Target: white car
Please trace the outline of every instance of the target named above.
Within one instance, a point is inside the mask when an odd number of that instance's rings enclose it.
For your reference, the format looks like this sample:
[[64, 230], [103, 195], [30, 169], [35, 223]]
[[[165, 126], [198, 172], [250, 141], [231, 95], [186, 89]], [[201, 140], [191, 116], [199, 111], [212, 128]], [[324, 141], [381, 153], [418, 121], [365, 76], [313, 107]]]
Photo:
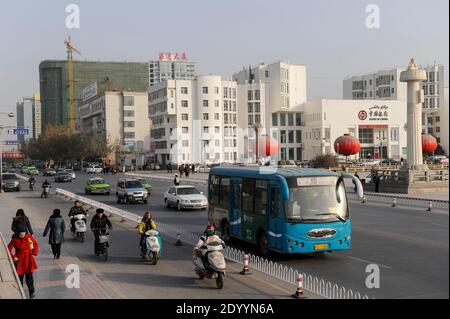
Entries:
[[165, 207], [168, 208], [172, 206], [177, 208], [178, 211], [185, 209], [200, 209], [205, 210], [208, 206], [208, 200], [206, 196], [196, 188], [194, 186], [184, 185], [182, 186], [174, 186], [164, 193], [164, 199]]
[[99, 166], [90, 166], [86, 168], [86, 172], [89, 174], [91, 173], [96, 174], [101, 173], [103, 170], [103, 168]]

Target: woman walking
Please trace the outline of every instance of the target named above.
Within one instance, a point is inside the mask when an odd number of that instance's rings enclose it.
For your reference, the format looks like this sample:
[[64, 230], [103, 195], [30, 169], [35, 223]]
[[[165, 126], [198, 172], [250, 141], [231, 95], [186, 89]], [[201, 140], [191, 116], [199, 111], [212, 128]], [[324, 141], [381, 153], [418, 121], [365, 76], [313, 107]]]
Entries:
[[11, 226], [11, 230], [13, 231], [16, 236], [17, 234], [17, 229], [22, 226], [26, 227], [27, 230], [26, 230], [28, 234], [33, 235], [33, 231], [29, 219], [25, 214], [23, 209], [18, 209], [16, 213], [16, 217], [13, 218], [13, 221]]
[[34, 257], [38, 255], [38, 243], [31, 235], [27, 233], [27, 227], [23, 226], [19, 226], [16, 230], [17, 234], [12, 237], [11, 241], [8, 245], [8, 249], [15, 264], [16, 270], [23, 287], [23, 282], [24, 276], [29, 292], [30, 297], [32, 300], [35, 296], [33, 273], [38, 267]]
[[61, 213], [59, 209], [54, 209], [53, 213], [50, 217], [47, 224], [44, 232], [43, 237], [46, 237], [49, 232], [49, 243], [51, 246], [54, 257], [54, 259], [59, 259], [61, 251], [61, 245], [64, 240], [65, 224], [64, 220], [61, 216]]

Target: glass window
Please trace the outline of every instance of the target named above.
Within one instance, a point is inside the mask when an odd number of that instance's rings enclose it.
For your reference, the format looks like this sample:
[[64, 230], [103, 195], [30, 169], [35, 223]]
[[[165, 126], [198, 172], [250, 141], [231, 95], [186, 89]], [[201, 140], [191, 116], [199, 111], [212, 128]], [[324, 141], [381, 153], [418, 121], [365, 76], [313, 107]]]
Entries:
[[204, 94], [208, 94], [208, 87], [202, 87], [202, 91]]
[[208, 119], [209, 121], [209, 114], [207, 113], [203, 113], [203, 120], [207, 121]]
[[181, 87], [181, 94], [188, 94], [188, 88], [186, 87]]
[[242, 184], [238, 183], [234, 183], [233, 186], [233, 208], [238, 209], [242, 208], [241, 207], [241, 192]]
[[186, 134], [186, 133], [190, 132], [189, 131], [188, 127], [182, 127], [182, 133]]
[[209, 134], [209, 128], [210, 127], [207, 126], [203, 127], [203, 132], [207, 134], [208, 132]]
[[274, 218], [279, 218], [279, 204], [280, 200], [279, 196], [279, 192], [278, 188], [272, 188], [271, 191], [271, 217]]
[[219, 100], [214, 100], [214, 105], [215, 107], [219, 107]]
[[293, 113], [289, 113], [288, 116], [288, 124], [289, 126], [293, 126], [294, 124], [294, 115]]
[[[209, 196], [209, 200], [210, 204], [214, 205], [218, 204], [219, 201], [220, 179], [219, 177], [215, 175], [211, 175], [210, 183]], [[209, 158], [209, 153], [208, 156]]]
[[296, 143], [302, 143], [302, 139], [301, 130], [296, 130]]
[[249, 102], [251, 100], [253, 100], [253, 91], [252, 90], [248, 90], [248, 98]]
[[133, 132], [124, 132], [124, 138], [129, 139], [134, 139], [135, 137], [135, 133]]
[[219, 120], [220, 119], [219, 114], [220, 113], [214, 113], [214, 118], [215, 120]]
[[260, 100], [260, 90], [255, 90], [255, 91], [254, 95], [255, 93], [254, 99], [256, 100]]
[[358, 133], [361, 144], [373, 144], [374, 139], [373, 136], [373, 129], [364, 128], [360, 128]]
[[124, 112], [124, 117], [134, 117], [134, 111], [126, 110]]
[[203, 107], [208, 107], [209, 105], [209, 104], [208, 100], [203, 100]]
[[286, 126], [286, 114], [284, 113], [280, 113], [280, 125], [282, 126]]
[[219, 94], [219, 87], [214, 87], [214, 92], [215, 94]]
[[265, 180], [256, 180], [255, 195], [255, 214], [266, 215], [267, 205], [267, 186], [268, 182]]
[[248, 103], [248, 113], [253, 113], [253, 103]]
[[220, 180], [220, 191], [219, 204], [228, 208], [229, 204], [230, 194], [230, 178], [228, 177], [221, 177]]
[[182, 116], [181, 117], [183, 121], [187, 121], [188, 119], [188, 114], [182, 114]]
[[288, 131], [288, 143], [294, 143], [294, 131]]
[[255, 186], [255, 179], [245, 178], [243, 179], [242, 190], [242, 211], [245, 212], [250, 213], [254, 213], [254, 208]]
[[123, 99], [124, 106], [134, 106], [134, 96], [124, 96]]
[[272, 113], [272, 126], [278, 126], [278, 113]]
[[181, 106], [184, 107], [188, 107], [188, 101], [186, 100], [182, 100], [181, 102]]

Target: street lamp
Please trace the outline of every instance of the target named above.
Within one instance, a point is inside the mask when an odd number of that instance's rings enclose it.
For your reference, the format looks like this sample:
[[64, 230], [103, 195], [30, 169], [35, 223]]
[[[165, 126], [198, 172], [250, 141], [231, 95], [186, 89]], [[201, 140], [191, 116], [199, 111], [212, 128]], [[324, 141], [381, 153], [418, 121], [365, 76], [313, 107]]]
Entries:
[[[1, 125], [0, 126], [0, 193], [4, 192], [3, 191], [2, 177], [3, 173], [3, 129], [6, 127]], [[4, 112], [0, 112], [0, 114], [7, 114], [8, 116], [8, 117], [12, 118], [16, 115], [12, 112], [8, 112], [10, 113]]]
[[256, 123], [255, 123], [253, 127], [255, 131], [256, 137], [256, 154], [255, 152], [256, 158], [256, 164], [258, 164], [259, 150], [259, 140], [258, 142], [259, 136], [259, 131], [262, 127], [262, 125], [258, 122]]

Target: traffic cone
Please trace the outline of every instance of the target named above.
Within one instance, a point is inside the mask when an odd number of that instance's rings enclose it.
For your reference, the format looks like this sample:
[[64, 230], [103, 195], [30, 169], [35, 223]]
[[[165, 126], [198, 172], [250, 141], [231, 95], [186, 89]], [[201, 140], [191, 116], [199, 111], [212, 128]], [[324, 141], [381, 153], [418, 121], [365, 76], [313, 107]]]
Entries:
[[244, 265], [243, 270], [239, 273], [242, 275], [249, 275], [253, 274], [249, 271], [249, 257], [246, 253], [244, 256]]
[[364, 194], [362, 201], [363, 204], [366, 203], [366, 197]]
[[432, 202], [430, 199], [428, 202], [428, 206], [426, 210], [427, 211], [431, 211], [432, 207]]
[[299, 299], [303, 299], [307, 298], [303, 296], [304, 291], [303, 288], [303, 276], [300, 274], [299, 273], [297, 280], [297, 285], [296, 292], [290, 296], [294, 297], [293, 298]]
[[179, 232], [178, 234], [177, 232], [177, 239], [175, 245], [176, 246], [182, 246], [183, 244], [181, 241], [180, 236]]
[[392, 207], [396, 207], [397, 201], [396, 197], [394, 197], [392, 205]]

